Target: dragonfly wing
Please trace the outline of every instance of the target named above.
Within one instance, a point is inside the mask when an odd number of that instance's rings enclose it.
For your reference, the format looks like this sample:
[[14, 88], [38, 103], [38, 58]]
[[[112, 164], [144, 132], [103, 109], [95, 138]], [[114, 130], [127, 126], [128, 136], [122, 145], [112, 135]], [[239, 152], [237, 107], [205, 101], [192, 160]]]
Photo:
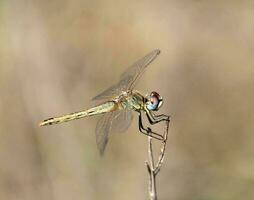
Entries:
[[119, 88], [118, 88], [114, 85], [109, 88], [105, 90], [96, 96], [92, 98], [92, 101], [103, 100], [107, 100], [112, 98], [118, 95], [120, 91], [119, 92]]
[[145, 68], [160, 54], [160, 50], [154, 50], [139, 60], [137, 61], [132, 65], [121, 75], [120, 79], [117, 84], [114, 85], [105, 90], [101, 93], [93, 98], [92, 100], [106, 100], [111, 99], [117, 96], [123, 91], [129, 90], [133, 89], [135, 85], [141, 76]]
[[105, 114], [98, 120], [95, 132], [96, 136], [96, 142], [101, 155], [103, 155], [107, 144], [110, 132], [124, 132], [127, 130], [131, 123], [133, 118], [132, 112], [129, 110], [119, 110], [108, 113]]
[[114, 111], [114, 118], [111, 126], [112, 132], [116, 133], [120, 133], [124, 132], [128, 129], [131, 124], [133, 117], [132, 111], [124, 109], [125, 110], [120, 110]]
[[132, 90], [137, 82], [141, 76], [145, 68], [160, 54], [160, 50], [156, 49], [149, 53], [145, 56], [137, 61], [132, 65], [121, 75], [119, 83], [124, 82], [124, 85], [126, 87], [121, 89], [128, 90]]
[[103, 155], [108, 141], [108, 138], [111, 126], [111, 122], [113, 118], [113, 112], [109, 112], [111, 113], [107, 113], [102, 116], [97, 123], [95, 132], [96, 136], [96, 140], [97, 146], [99, 150], [101, 155]]

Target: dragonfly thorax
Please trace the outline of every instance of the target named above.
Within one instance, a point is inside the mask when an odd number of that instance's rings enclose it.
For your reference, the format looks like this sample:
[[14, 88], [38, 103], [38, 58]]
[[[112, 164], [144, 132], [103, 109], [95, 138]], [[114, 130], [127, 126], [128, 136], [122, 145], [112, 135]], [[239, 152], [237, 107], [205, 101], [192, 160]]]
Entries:
[[118, 104], [121, 109], [125, 109], [137, 111], [142, 110], [144, 107], [144, 101], [145, 97], [138, 92], [136, 91], [132, 91], [128, 90], [130, 91], [125, 91], [120, 95], [116, 98]]

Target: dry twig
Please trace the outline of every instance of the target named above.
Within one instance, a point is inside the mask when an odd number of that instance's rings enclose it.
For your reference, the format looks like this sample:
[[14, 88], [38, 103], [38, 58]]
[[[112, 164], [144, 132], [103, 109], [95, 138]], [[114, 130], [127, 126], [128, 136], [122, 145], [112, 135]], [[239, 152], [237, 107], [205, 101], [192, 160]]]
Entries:
[[146, 161], [146, 164], [149, 175], [149, 183], [148, 188], [150, 200], [157, 200], [156, 180], [156, 176], [159, 172], [161, 168], [165, 154], [166, 144], [168, 136], [169, 122], [170, 121], [166, 121], [166, 126], [163, 137], [164, 139], [160, 150], [160, 154], [157, 162], [155, 166], [154, 161], [154, 159], [152, 143], [152, 137], [149, 136], [148, 139], [148, 161]]

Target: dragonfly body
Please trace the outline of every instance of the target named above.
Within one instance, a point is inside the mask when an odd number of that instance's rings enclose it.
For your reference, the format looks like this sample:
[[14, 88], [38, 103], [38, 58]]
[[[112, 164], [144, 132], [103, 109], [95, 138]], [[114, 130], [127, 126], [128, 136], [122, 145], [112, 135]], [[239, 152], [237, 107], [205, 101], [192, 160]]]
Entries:
[[162, 97], [156, 92], [151, 92], [149, 96], [144, 96], [139, 92], [133, 89], [146, 67], [159, 55], [160, 51], [158, 50], [154, 50], [128, 68], [126, 72], [122, 74], [118, 83], [112, 86], [92, 99], [95, 101], [104, 101], [89, 109], [57, 117], [50, 118], [45, 120], [38, 125], [43, 126], [56, 124], [95, 115], [102, 115], [96, 126], [96, 141], [101, 154], [103, 154], [108, 140], [109, 134], [111, 131], [120, 132], [126, 131], [130, 125], [132, 120], [132, 111], [136, 111], [139, 115], [139, 128], [140, 132], [160, 140], [164, 140], [161, 135], [152, 131], [150, 127], [145, 128], [142, 123], [142, 117], [141, 112], [145, 112], [151, 125], [163, 121], [167, 121], [169, 124], [169, 116], [165, 115], [155, 115], [153, 112], [158, 110], [162, 104]]
[[108, 102], [107, 102], [91, 108], [87, 110], [83, 111], [76, 112], [65, 115], [62, 116], [49, 118], [45, 120], [38, 125], [42, 126], [51, 125], [65, 122], [73, 120], [78, 119], [89, 116], [92, 116], [100, 114], [104, 114], [104, 113], [113, 111], [117, 109], [116, 105], [114, 101], [110, 101]]
[[128, 91], [126, 92], [125, 92], [121, 95], [116, 98], [115, 100], [118, 104], [119, 109], [126, 109], [130, 110], [139, 111], [143, 109], [144, 107], [145, 97], [142, 95], [137, 91]]
[[140, 111], [144, 106], [144, 101], [145, 99], [139, 92], [135, 91], [126, 91], [128, 92], [124, 92], [120, 95], [109, 101], [100, 104], [96, 106], [86, 110], [72, 113], [58, 117], [55, 117], [47, 119], [40, 123], [40, 126], [51, 125], [65, 122], [73, 120], [82, 118], [84, 117], [97, 115], [115, 111], [118, 110], [125, 109], [129, 110]]

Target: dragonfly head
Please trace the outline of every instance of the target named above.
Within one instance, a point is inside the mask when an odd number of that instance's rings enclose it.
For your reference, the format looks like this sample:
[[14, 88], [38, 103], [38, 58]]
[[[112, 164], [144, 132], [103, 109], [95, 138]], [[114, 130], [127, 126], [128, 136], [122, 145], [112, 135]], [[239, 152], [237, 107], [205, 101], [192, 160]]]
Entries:
[[152, 93], [147, 97], [146, 108], [151, 111], [155, 111], [159, 110], [159, 109], [162, 105], [163, 104], [163, 100], [161, 96], [156, 92], [152, 91], [154, 92], [150, 92]]

